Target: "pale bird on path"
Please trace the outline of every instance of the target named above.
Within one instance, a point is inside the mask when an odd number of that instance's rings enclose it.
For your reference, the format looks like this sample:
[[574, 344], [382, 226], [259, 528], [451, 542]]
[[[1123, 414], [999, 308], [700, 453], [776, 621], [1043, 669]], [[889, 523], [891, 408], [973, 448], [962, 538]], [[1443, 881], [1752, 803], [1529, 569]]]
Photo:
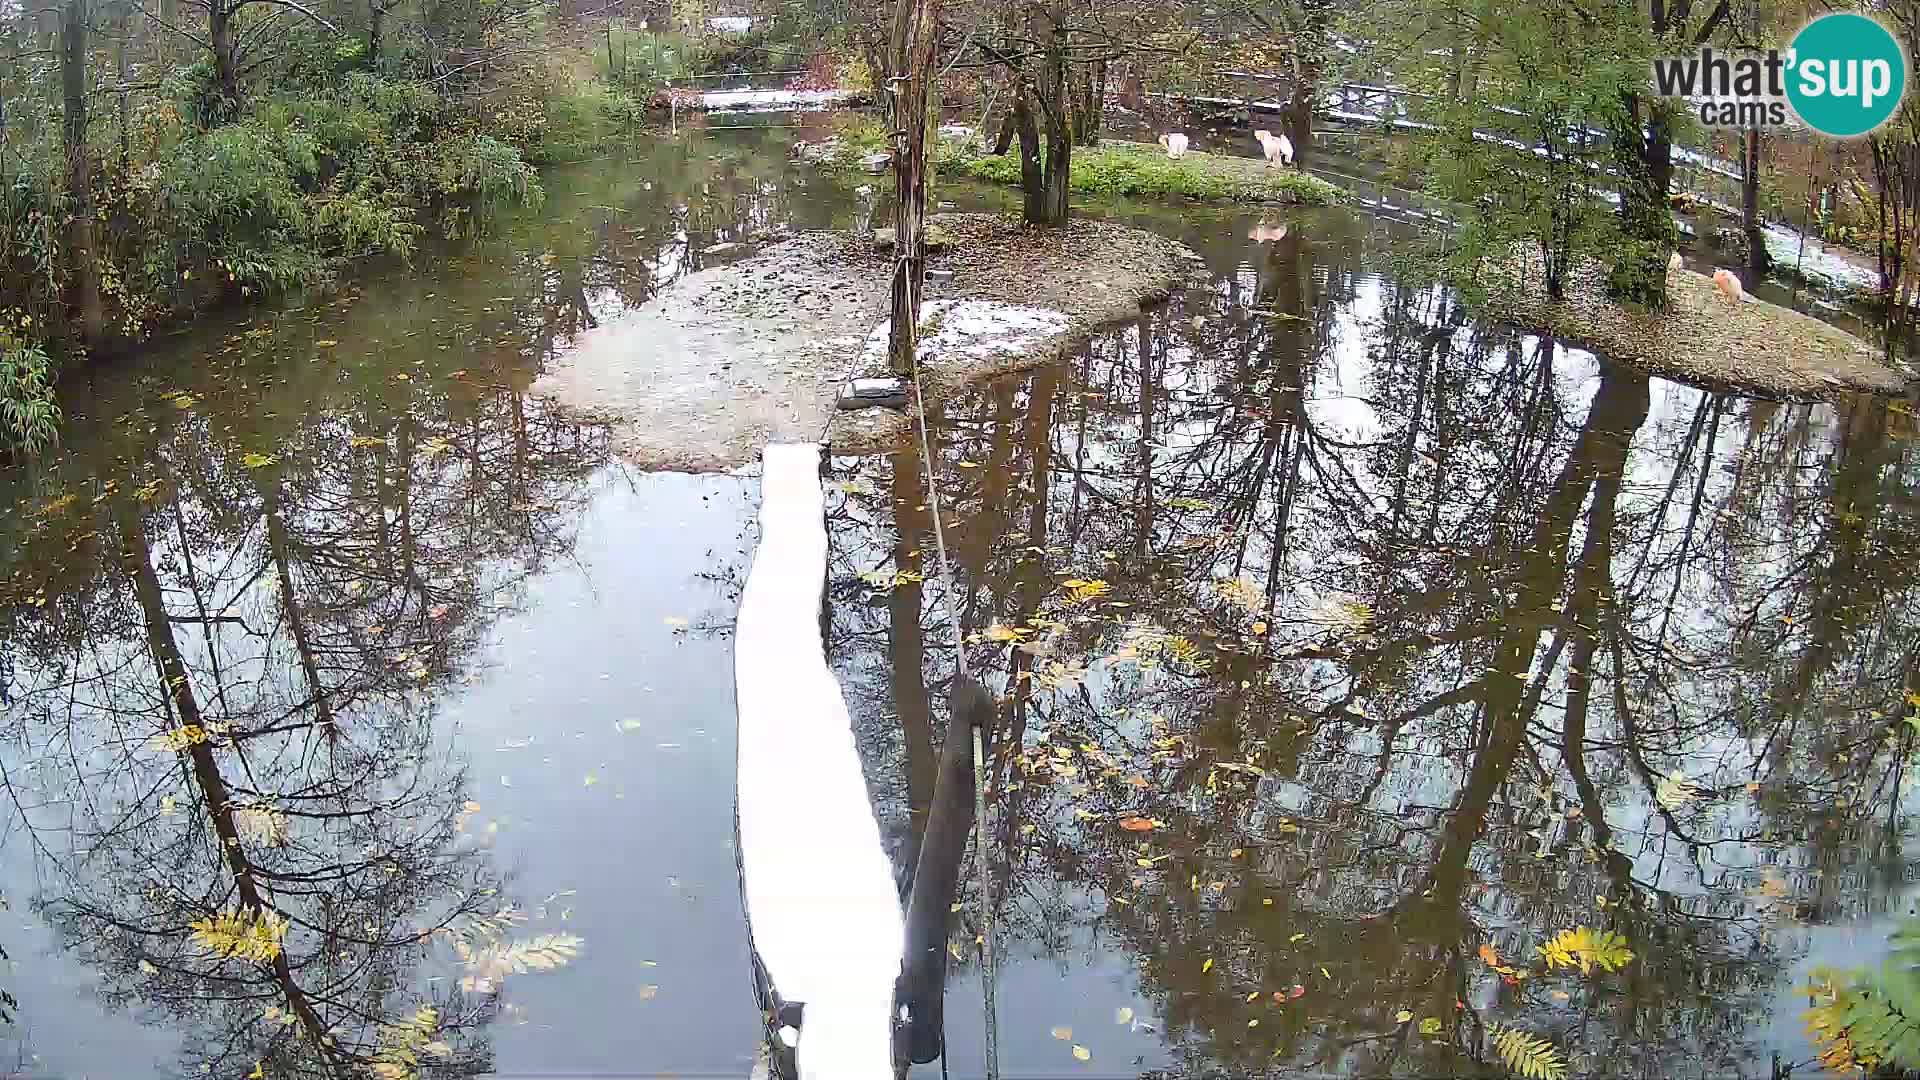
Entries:
[[1715, 288], [1721, 295], [1734, 302], [1738, 302], [1748, 299], [1745, 295], [1743, 287], [1738, 277], [1730, 271], [1723, 268], [1715, 271], [1712, 280]]
[[1174, 132], [1161, 135], [1158, 141], [1165, 151], [1169, 158], [1179, 158], [1187, 152], [1189, 141], [1189, 137], [1183, 133]]
[[1683, 262], [1681, 257], [1677, 251], [1670, 254], [1668, 262], [1668, 273], [1682, 269]]
[[1284, 135], [1275, 136], [1265, 129], [1254, 131], [1254, 136], [1261, 144], [1266, 161], [1269, 166], [1278, 164], [1291, 165], [1294, 157], [1293, 143]]

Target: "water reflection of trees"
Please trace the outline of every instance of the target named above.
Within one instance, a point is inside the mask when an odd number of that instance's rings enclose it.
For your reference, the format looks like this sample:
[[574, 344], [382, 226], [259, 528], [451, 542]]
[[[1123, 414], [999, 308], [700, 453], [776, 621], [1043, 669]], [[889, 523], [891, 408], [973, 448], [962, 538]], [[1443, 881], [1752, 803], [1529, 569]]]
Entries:
[[[456, 963], [455, 941], [482, 950], [520, 916], [490, 862], [484, 812], [467, 798], [465, 765], [436, 724], [436, 700], [471, 673], [476, 647], [526, 579], [569, 548], [590, 472], [607, 459], [603, 436], [549, 413], [507, 382], [418, 365], [331, 387], [320, 408], [286, 408], [312, 388], [297, 369], [237, 386], [244, 359], [173, 396], [114, 402], [75, 441], [79, 446], [14, 518], [0, 624], [0, 654], [7, 657], [4, 761], [8, 791], [33, 841], [41, 889], [32, 903], [96, 973], [106, 1000], [162, 1019], [183, 1032], [182, 1075], [355, 1077], [407, 1050], [437, 1075], [476, 1075], [492, 1068], [487, 1025], [499, 1008], [498, 972]], [[270, 962], [220, 957], [190, 925], [223, 913], [285, 919], [283, 946]], [[277, 338], [248, 351], [256, 367]]]
[[[1404, 289], [1360, 273], [1352, 246], [1293, 237], [1249, 249], [1214, 285], [1096, 342], [1070, 366], [987, 387], [945, 410], [940, 475], [973, 662], [998, 676], [1016, 738], [1003, 744], [1000, 828], [1009, 946], [1057, 956], [1089, 940], [1134, 954], [1182, 1059], [1394, 1072], [1453, 1067], [1489, 1022], [1518, 1023], [1582, 1055], [1576, 1065], [1609, 1076], [1754, 1068], [1770, 996], [1804, 925], [1875, 911], [1911, 870], [1900, 784], [1912, 737], [1896, 719], [1920, 678], [1911, 420], [1884, 402], [1776, 405], [1675, 387], [1538, 340], [1476, 326], [1441, 292]], [[952, 671], [940, 588], [911, 581], [875, 596], [859, 572], [932, 574], [919, 461], [908, 453], [855, 478], [837, 530], [835, 638], [883, 812], [908, 859], [936, 738], [928, 709]], [[1483, 942], [1522, 965], [1549, 935], [1582, 924], [1624, 933], [1641, 957], [1624, 975], [1503, 980], [1477, 954]], [[1061, 581], [1104, 580], [1112, 592], [1076, 605]], [[1402, 1009], [1444, 1022], [1432, 1039], [1395, 1019]], [[1116, 827], [1130, 813], [1162, 823], [1146, 834]]]

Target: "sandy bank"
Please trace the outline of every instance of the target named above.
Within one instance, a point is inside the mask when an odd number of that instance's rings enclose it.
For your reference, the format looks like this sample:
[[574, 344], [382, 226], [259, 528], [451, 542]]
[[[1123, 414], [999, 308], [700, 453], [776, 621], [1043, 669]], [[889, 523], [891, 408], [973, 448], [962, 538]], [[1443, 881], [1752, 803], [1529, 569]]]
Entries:
[[1766, 301], [1733, 302], [1717, 293], [1709, 277], [1681, 268], [1668, 274], [1669, 312], [1654, 314], [1615, 303], [1604, 295], [1605, 268], [1595, 261], [1576, 268], [1569, 278], [1566, 301], [1549, 303], [1541, 286], [1537, 253], [1529, 257], [1521, 288], [1495, 289], [1486, 313], [1512, 325], [1548, 333], [1607, 357], [1658, 375], [1716, 389], [1734, 390], [1765, 397], [1816, 400], [1852, 391], [1891, 394], [1903, 392], [1908, 378], [1886, 365], [1877, 347], [1831, 324]]
[[[837, 453], [891, 448], [910, 431], [910, 414], [881, 409], [842, 413], [833, 406], [837, 390], [849, 377], [883, 373], [891, 259], [862, 240], [844, 233], [809, 233], [777, 244], [745, 259], [686, 277], [642, 307], [583, 334], [538, 380], [534, 389], [579, 414], [611, 423], [616, 451], [642, 467], [700, 472], [725, 471], [753, 463], [765, 442], [828, 440]], [[1176, 242], [1116, 223], [1078, 219], [1062, 230], [1034, 230], [995, 215], [938, 215], [934, 219], [957, 239], [953, 249], [929, 257], [924, 377], [933, 400], [967, 381], [1049, 362], [1105, 324], [1135, 316], [1143, 303], [1166, 297], [1198, 258]]]

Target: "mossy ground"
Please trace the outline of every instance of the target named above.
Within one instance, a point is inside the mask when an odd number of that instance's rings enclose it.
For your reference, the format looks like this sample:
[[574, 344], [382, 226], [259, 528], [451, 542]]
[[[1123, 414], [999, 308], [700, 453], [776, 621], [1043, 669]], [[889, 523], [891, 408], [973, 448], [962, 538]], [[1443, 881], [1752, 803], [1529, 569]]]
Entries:
[[[1070, 180], [1073, 193], [1095, 197], [1181, 197], [1214, 202], [1331, 205], [1343, 197], [1337, 186], [1298, 169], [1268, 166], [1263, 160], [1193, 151], [1178, 159], [1169, 158], [1159, 146], [1108, 140], [1096, 146], [1074, 149]], [[1020, 162], [1017, 153], [999, 155], [985, 154], [962, 139], [942, 137], [932, 151], [937, 173], [1014, 186], [1020, 183]], [[823, 166], [838, 170], [858, 169], [861, 158], [889, 149], [885, 134], [878, 123], [863, 117], [842, 124], [833, 144], [814, 158]]]

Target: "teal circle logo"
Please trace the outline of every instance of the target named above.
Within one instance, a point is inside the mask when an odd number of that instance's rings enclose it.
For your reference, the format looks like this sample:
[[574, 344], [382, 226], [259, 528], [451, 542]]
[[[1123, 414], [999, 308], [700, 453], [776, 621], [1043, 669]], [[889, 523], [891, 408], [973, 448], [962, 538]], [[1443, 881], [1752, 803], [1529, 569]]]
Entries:
[[1872, 132], [1893, 115], [1902, 100], [1907, 80], [1907, 60], [1898, 40], [1875, 19], [1852, 13], [1833, 13], [1812, 20], [1795, 37], [1790, 48], [1786, 86], [1788, 102], [1802, 121], [1817, 132], [1840, 139]]

